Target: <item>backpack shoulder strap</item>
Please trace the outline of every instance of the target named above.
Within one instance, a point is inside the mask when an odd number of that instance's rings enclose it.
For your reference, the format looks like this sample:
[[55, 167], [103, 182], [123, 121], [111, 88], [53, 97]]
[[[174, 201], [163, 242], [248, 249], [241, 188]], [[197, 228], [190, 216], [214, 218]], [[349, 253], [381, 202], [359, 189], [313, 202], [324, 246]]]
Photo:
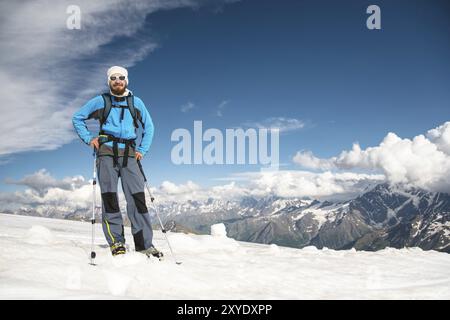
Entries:
[[108, 117], [112, 107], [112, 101], [111, 96], [109, 93], [105, 93], [101, 95], [104, 101], [104, 108], [99, 120], [100, 122], [100, 130], [101, 130], [103, 125]]
[[138, 122], [138, 117], [136, 109], [134, 106], [134, 96], [130, 94], [126, 97], [127, 103], [128, 108], [132, 116], [134, 124], [134, 125], [137, 129], [139, 127]]

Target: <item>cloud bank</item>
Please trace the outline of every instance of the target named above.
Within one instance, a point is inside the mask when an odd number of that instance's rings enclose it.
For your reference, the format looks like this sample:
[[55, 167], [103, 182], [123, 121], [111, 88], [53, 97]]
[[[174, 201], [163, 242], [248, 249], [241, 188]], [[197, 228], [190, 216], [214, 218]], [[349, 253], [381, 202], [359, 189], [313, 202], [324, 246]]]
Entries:
[[[334, 173], [330, 172], [318, 173], [291, 170], [291, 171], [256, 172], [240, 173], [227, 178], [228, 183], [206, 188], [190, 181], [181, 184], [165, 181], [158, 187], [151, 186], [151, 191], [159, 203], [183, 203], [190, 200], [205, 201], [211, 198], [224, 201], [238, 200], [245, 196], [259, 198], [271, 196], [288, 197], [307, 197], [319, 199], [348, 199], [354, 197], [367, 188], [384, 181], [384, 175], [372, 175], [349, 173]], [[92, 183], [80, 176], [66, 177], [60, 180], [54, 178], [46, 169], [42, 169], [17, 181], [9, 181], [8, 183], [27, 186], [26, 191], [8, 192], [0, 193], [0, 212], [38, 212], [46, 216], [46, 212], [57, 212], [59, 216], [69, 215], [75, 212], [82, 212], [88, 217], [92, 207]], [[123, 212], [125, 212], [126, 204], [124, 196], [119, 187], [119, 201]], [[97, 186], [97, 201], [100, 201], [100, 191]]]
[[450, 121], [429, 131], [424, 135], [418, 135], [411, 139], [399, 137], [396, 133], [389, 132], [378, 146], [362, 149], [356, 142], [350, 150], [344, 150], [338, 156], [325, 159], [315, 157], [311, 151], [300, 151], [293, 157], [293, 161], [304, 168], [311, 169], [329, 170], [333, 169], [342, 170], [362, 169], [378, 171], [383, 173], [389, 182], [405, 184], [433, 191], [450, 192]]
[[[159, 187], [152, 186], [152, 192], [159, 203], [183, 203], [190, 200], [204, 201], [210, 198], [224, 200], [237, 200], [246, 196], [258, 198], [273, 196], [292, 198], [306, 197], [323, 200], [340, 200], [351, 199], [380, 183], [404, 184], [432, 191], [449, 192], [450, 154], [450, 121], [442, 125], [430, 130], [424, 135], [418, 135], [412, 139], [402, 138], [393, 133], [388, 133], [378, 146], [361, 149], [358, 144], [354, 144], [352, 150], [344, 151], [338, 156], [327, 159], [316, 158], [310, 151], [299, 152], [294, 158], [295, 162], [305, 167], [324, 170], [324, 172], [315, 172], [300, 170], [286, 170], [237, 173], [221, 179], [222, 184], [206, 188], [192, 181], [178, 184], [165, 180]], [[0, 193], [0, 211], [33, 210], [39, 212], [50, 210], [69, 214], [78, 210], [90, 212], [92, 203], [92, 187], [89, 181], [80, 176], [67, 177], [59, 180], [55, 178], [44, 168], [32, 174], [26, 176], [19, 180], [8, 180], [7, 183], [28, 186], [27, 190], [10, 193]], [[123, 193], [119, 190], [119, 200], [122, 208], [126, 208]], [[372, 173], [357, 173], [349, 170], [360, 169], [376, 171]], [[97, 188], [97, 196], [100, 200], [100, 190]]]
[[49, 172], [45, 169], [42, 169], [37, 172], [31, 175], [26, 175], [23, 179], [16, 181], [9, 179], [5, 180], [7, 184], [23, 185], [29, 187], [40, 195], [43, 196], [46, 192], [52, 188], [58, 188], [64, 190], [75, 190], [85, 185], [86, 183], [85, 178], [81, 176], [68, 177], [61, 180], [58, 180], [51, 176]]

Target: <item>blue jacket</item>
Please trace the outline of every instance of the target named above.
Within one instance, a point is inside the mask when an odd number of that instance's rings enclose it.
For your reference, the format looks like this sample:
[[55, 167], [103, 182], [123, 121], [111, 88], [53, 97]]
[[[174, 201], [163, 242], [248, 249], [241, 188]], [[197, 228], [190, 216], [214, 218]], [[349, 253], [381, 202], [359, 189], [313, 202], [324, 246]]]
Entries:
[[[116, 108], [112, 107], [109, 115], [102, 128], [104, 132], [118, 138], [129, 139], [137, 138], [132, 116], [128, 109]], [[100, 94], [87, 102], [79, 111], [75, 113], [72, 119], [73, 125], [79, 136], [85, 143], [89, 145], [91, 140], [97, 136], [90, 133], [86, 125], [85, 121], [89, 119], [99, 119], [104, 107], [104, 100]], [[151, 116], [143, 102], [140, 98], [134, 96], [134, 106], [138, 115], [141, 120], [143, 131], [142, 141], [138, 147], [136, 147], [136, 151], [144, 155], [148, 152], [153, 139], [154, 127]], [[113, 96], [112, 101], [112, 105], [127, 105], [126, 100], [117, 102]], [[119, 143], [118, 148], [125, 148], [125, 144]], [[107, 142], [105, 145], [112, 147], [113, 142]], [[124, 110], [123, 120], [121, 120], [121, 111]]]

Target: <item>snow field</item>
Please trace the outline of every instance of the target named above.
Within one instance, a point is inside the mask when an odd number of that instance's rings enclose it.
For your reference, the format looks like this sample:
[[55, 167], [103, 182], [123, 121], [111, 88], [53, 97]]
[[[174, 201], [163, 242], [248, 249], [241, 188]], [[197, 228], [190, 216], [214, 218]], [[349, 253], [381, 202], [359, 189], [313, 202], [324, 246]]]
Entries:
[[165, 260], [150, 259], [134, 250], [130, 228], [125, 228], [128, 250], [127, 255], [112, 257], [103, 235], [100, 224], [96, 225], [96, 266], [89, 265], [91, 234], [91, 223], [0, 214], [0, 299], [7, 299], [450, 299], [450, 255], [433, 251], [426, 251], [416, 248], [400, 249], [387, 249], [376, 252], [339, 251], [309, 247], [301, 249], [241, 242], [226, 237], [226, 231], [223, 225], [212, 226], [212, 235], [196, 235], [177, 233], [167, 233], [178, 260], [183, 261], [182, 265], [175, 264], [162, 233], [155, 231], [154, 244], [165, 253]]

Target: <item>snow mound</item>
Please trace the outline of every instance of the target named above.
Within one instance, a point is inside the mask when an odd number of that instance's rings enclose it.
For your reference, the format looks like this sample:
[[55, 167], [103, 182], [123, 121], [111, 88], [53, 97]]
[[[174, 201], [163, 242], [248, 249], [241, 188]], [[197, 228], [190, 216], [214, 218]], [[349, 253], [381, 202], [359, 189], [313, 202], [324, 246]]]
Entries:
[[47, 228], [43, 226], [39, 225], [33, 225], [28, 231], [26, 235], [24, 240], [29, 243], [31, 244], [42, 245], [48, 245], [53, 243], [55, 239], [51, 231]]
[[169, 239], [170, 243], [177, 247], [179, 251], [188, 252], [200, 252], [200, 253], [213, 251], [220, 252], [235, 252], [241, 249], [240, 244], [234, 239], [221, 236], [203, 235], [198, 235], [194, 237], [185, 234], [177, 233], [171, 233]]
[[305, 252], [319, 252], [319, 249], [317, 247], [313, 246], [307, 246], [301, 249], [301, 250]]
[[215, 237], [227, 237], [227, 234], [225, 225], [222, 223], [218, 223], [220, 224], [215, 224], [211, 226], [211, 235]]

